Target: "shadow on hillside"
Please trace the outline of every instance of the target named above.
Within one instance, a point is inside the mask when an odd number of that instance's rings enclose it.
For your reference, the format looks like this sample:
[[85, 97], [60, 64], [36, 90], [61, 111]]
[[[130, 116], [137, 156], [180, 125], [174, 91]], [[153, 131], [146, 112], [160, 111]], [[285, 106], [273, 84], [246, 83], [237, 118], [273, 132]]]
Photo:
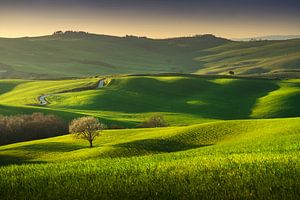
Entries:
[[27, 145], [14, 148], [10, 149], [11, 150], [31, 151], [44, 152], [68, 152], [81, 149], [86, 148], [86, 146], [79, 145], [67, 143], [55, 142], [47, 142], [49, 143], [33, 144]]
[[197, 148], [204, 147], [210, 145], [204, 145], [186, 144], [172, 140], [162, 139], [144, 139], [146, 140], [141, 140], [125, 143], [115, 145], [113, 146], [120, 147], [130, 149], [136, 152], [135, 150], [143, 152], [156, 153], [165, 153], [182, 151]]
[[[10, 82], [12, 83], [6, 82], [8, 83], [2, 82], [0, 84], [0, 95], [4, 94], [11, 91], [17, 86], [21, 83], [16, 83]], [[1, 66], [1, 62], [0, 64]]]
[[223, 84], [214, 82], [215, 79], [203, 78], [183, 78], [172, 81], [164, 81], [153, 78], [145, 77], [139, 77], [133, 79], [125, 80], [104, 91], [98, 95], [93, 96], [89, 104], [70, 106], [72, 108], [91, 110], [100, 110], [121, 112], [130, 113], [165, 112], [181, 113], [186, 114], [191, 114], [197, 117], [219, 119], [242, 119], [249, 118], [253, 108], [258, 99], [279, 88], [278, 83], [274, 81], [242, 79], [234, 79], [233, 81]]
[[26, 158], [14, 156], [8, 155], [0, 155], [0, 167], [3, 166], [14, 165], [31, 164], [39, 164], [44, 163], [46, 162], [38, 161], [31, 161]]

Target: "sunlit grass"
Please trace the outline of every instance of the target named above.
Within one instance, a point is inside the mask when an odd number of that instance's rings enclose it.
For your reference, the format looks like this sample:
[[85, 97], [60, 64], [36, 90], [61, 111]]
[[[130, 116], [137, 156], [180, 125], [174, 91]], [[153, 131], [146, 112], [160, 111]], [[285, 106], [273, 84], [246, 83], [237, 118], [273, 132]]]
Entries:
[[[0, 81], [0, 113], [5, 115], [36, 112], [53, 113], [67, 120], [84, 115], [95, 116], [108, 125], [113, 124], [134, 127], [147, 118], [156, 114], [162, 114], [171, 126], [165, 128], [104, 130], [94, 143], [95, 148], [90, 148], [86, 141], [75, 139], [69, 135], [8, 145], [0, 147], [0, 183], [1, 199], [54, 199], [58, 197], [64, 199], [110, 199], [114, 198], [129, 199], [179, 199], [272, 199], [277, 198], [297, 199], [300, 195], [300, 186], [298, 181], [300, 172], [299, 159], [300, 140], [299, 101], [299, 80], [264, 80], [197, 78], [176, 76], [166, 77], [114, 77], [105, 88], [80, 91], [68, 91], [78, 88], [94, 86], [100, 78], [91, 78], [56, 81], [42, 81], [6, 80]], [[37, 97], [44, 94], [57, 94], [48, 98], [49, 104], [45, 106], [38, 106]], [[252, 118], [273, 118], [275, 117], [295, 117], [297, 118], [257, 119]]]
[[[0, 82], [0, 98], [1, 114], [7, 115], [17, 113], [30, 113], [35, 111], [56, 114], [68, 120], [78, 116], [89, 115], [97, 117], [108, 125], [113, 124], [117, 124], [126, 127], [134, 127], [147, 118], [155, 114], [163, 114], [170, 125], [188, 125], [218, 120], [256, 118], [293, 117], [299, 116], [299, 110], [297, 105], [299, 98], [299, 82], [296, 80], [284, 80], [280, 81], [241, 79], [229, 79], [197, 78], [176, 76], [156, 77], [146, 76], [144, 77], [114, 77], [111, 81], [105, 88], [63, 93], [62, 92], [74, 89], [96, 85], [100, 78], [91, 78], [56, 81], [40, 81], [6, 80]], [[49, 105], [45, 106], [38, 106], [38, 97], [44, 94], [56, 94], [47, 98]]]
[[6, 159], [6, 165], [10, 163], [28, 163], [24, 165], [18, 165], [4, 166], [0, 168], [0, 188], [5, 199], [27, 198], [34, 199], [46, 198], [51, 199], [58, 196], [64, 199], [82, 198], [87, 199], [121, 199], [144, 198], [165, 199], [216, 199], [231, 198], [272, 199], [277, 198], [294, 199], [300, 196], [299, 186], [300, 170], [299, 159], [300, 137], [299, 117], [289, 119], [225, 121], [185, 127], [178, 127], [104, 131], [95, 143], [95, 148], [90, 149], [85, 141], [76, 140], [68, 136], [63, 136], [47, 139], [8, 145], [0, 147], [0, 157], [2, 161]]

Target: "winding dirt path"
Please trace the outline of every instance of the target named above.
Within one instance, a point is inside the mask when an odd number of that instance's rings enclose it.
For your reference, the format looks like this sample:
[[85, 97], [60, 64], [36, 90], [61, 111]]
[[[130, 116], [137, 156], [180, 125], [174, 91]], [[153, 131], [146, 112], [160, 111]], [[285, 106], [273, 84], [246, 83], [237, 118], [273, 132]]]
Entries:
[[[56, 94], [44, 94], [46, 95], [42, 95], [38, 97], [39, 105], [46, 105], [50, 102], [47, 101], [47, 97], [55, 95]], [[103, 80], [100, 80], [97, 86], [97, 89], [102, 88], [104, 87], [105, 83], [105, 79], [101, 79]]]
[[103, 88], [104, 87], [104, 83], [105, 79], [101, 79], [103, 80], [100, 80], [97, 88]]
[[38, 98], [39, 100], [39, 104], [42, 105], [47, 105], [48, 103], [49, 102], [45, 99], [48, 97], [53, 95], [51, 94], [46, 94], [48, 95], [43, 95]]

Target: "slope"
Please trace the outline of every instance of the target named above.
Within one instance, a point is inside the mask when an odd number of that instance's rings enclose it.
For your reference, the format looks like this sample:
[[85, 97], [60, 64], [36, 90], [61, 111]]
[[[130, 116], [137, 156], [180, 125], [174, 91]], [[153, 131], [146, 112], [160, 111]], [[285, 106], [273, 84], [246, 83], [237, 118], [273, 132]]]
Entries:
[[[249, 79], [223, 78], [203, 78], [184, 76], [127, 76], [110, 78], [110, 82], [106, 87], [99, 89], [93, 89], [78, 91], [73, 90], [77, 88], [84, 88], [96, 85], [100, 78], [77, 79], [60, 81], [27, 81], [19, 83], [13, 87], [8, 87], [6, 83], [15, 82], [7, 80], [0, 83], [6, 92], [0, 95], [1, 114], [21, 112], [28, 113], [36, 111], [58, 114], [69, 120], [76, 116], [85, 115], [96, 116], [109, 125], [114, 124], [130, 127], [135, 126], [146, 118], [154, 114], [161, 114], [165, 116], [168, 122], [172, 125], [185, 125], [205, 122], [215, 120], [258, 118], [291, 117], [298, 117], [300, 113], [298, 102], [300, 84], [298, 80], [267, 80]], [[45, 94], [56, 94], [51, 96], [47, 97], [48, 105], [44, 106], [38, 105], [37, 97]]]
[[259, 153], [278, 153], [285, 151], [297, 153], [299, 146], [298, 139], [300, 131], [299, 122], [299, 118], [291, 118], [285, 119], [254, 120], [239, 120], [215, 122], [201, 124], [183, 127], [177, 127], [142, 129], [114, 130], [107, 130], [102, 133], [100, 138], [94, 142], [94, 148], [89, 148], [86, 141], [77, 140], [69, 135], [2, 146], [0, 148], [0, 155], [2, 164], [40, 162], [58, 162], [105, 158], [127, 157], [148, 155], [169, 153], [173, 152], [177, 155], [184, 157], [191, 157], [201, 155], [237, 154], [248, 153], [254, 154]]
[[3, 197], [7, 199], [25, 198], [32, 199], [53, 199], [59, 197], [65, 199], [74, 199], [78, 198], [91, 199], [131, 199], [135, 198], [148, 199], [179, 199], [183, 198], [194, 199], [276, 199], [280, 198], [297, 199], [299, 195], [299, 139], [300, 133], [298, 117], [289, 119], [255, 120], [245, 120], [218, 122], [179, 128], [171, 127], [169, 128], [105, 131], [98, 140], [95, 148], [89, 149], [87, 144], [67, 136], [21, 143], [0, 147], [0, 155], [2, 164], [8, 165], [13, 163], [24, 164], [22, 165], [0, 166], [0, 187]]
[[22, 38], [12, 39], [0, 38], [0, 77], [5, 78], [13, 77], [30, 78], [48, 78], [71, 77], [114, 74], [151, 73], [170, 72], [212, 74], [227, 74], [229, 70], [234, 70], [238, 75], [251, 76], [286, 77], [299, 77], [299, 45], [300, 39], [277, 41], [260, 41], [238, 42], [216, 37], [212, 35], [203, 35], [191, 37], [164, 39], [153, 39], [130, 36], [124, 37], [119, 37], [81, 33], [69, 33], [64, 34], [31, 38]]
[[204, 56], [201, 55], [194, 59], [200, 62], [205, 63], [203, 67], [196, 72], [198, 73], [221, 74], [227, 74], [229, 70], [234, 70], [236, 74], [243, 75], [278, 77], [299, 77], [300, 57], [299, 39], [293, 39], [295, 40], [277, 41], [265, 41], [243, 42], [230, 43], [217, 47], [205, 50], [208, 54]]
[[217, 46], [228, 42], [228, 40], [207, 35], [195, 37], [181, 38], [161, 40], [155, 40], [146, 38], [128, 37], [117, 37], [101, 35], [83, 34], [78, 33], [58, 35], [33, 38], [26, 38], [10, 39], [0, 38], [0, 77], [35, 77], [37, 78], [50, 77], [54, 78], [61, 77], [86, 76], [95, 75], [129, 73], [149, 73], [177, 71], [193, 72], [198, 64], [193, 59], [193, 51]]

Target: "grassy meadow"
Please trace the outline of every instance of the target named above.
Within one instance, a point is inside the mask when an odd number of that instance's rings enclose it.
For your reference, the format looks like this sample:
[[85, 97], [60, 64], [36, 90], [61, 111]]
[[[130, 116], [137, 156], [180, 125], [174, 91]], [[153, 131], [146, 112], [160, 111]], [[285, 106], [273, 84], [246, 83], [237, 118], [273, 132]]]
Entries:
[[71, 136], [62, 136], [53, 138], [13, 144], [0, 147], [0, 157], [3, 165], [0, 169], [0, 188], [5, 199], [56, 199], [58, 196], [63, 199], [75, 199], [79, 197], [86, 199], [191, 199], [274, 199], [282, 198], [287, 199], [295, 199], [300, 196], [298, 179], [300, 173], [299, 152], [300, 145], [299, 130], [299, 118], [290, 118], [288, 119], [247, 120], [237, 120], [207, 123], [183, 127], [177, 127], [146, 129], [112, 130], [104, 131], [92, 149], [88, 148], [86, 142], [74, 140]]
[[[56, 80], [36, 80], [8, 79], [0, 81], [0, 114], [5, 115], [38, 112], [57, 115], [68, 121], [74, 118], [87, 115], [96, 117], [106, 124], [122, 126], [126, 129], [114, 130], [104, 130], [94, 143], [94, 147], [90, 149], [87, 141], [79, 140], [67, 135], [0, 146], [0, 183], [1, 199], [216, 199], [298, 199], [300, 195], [300, 117], [300, 79], [265, 80], [230, 77], [226, 78], [179, 76], [119, 76]], [[140, 122], [155, 114], [162, 114], [170, 126], [162, 128], [135, 128]], [[48, 94], [47, 105], [39, 105], [39, 97]], [[96, 88], [101, 78], [107, 78], [104, 88]]]

